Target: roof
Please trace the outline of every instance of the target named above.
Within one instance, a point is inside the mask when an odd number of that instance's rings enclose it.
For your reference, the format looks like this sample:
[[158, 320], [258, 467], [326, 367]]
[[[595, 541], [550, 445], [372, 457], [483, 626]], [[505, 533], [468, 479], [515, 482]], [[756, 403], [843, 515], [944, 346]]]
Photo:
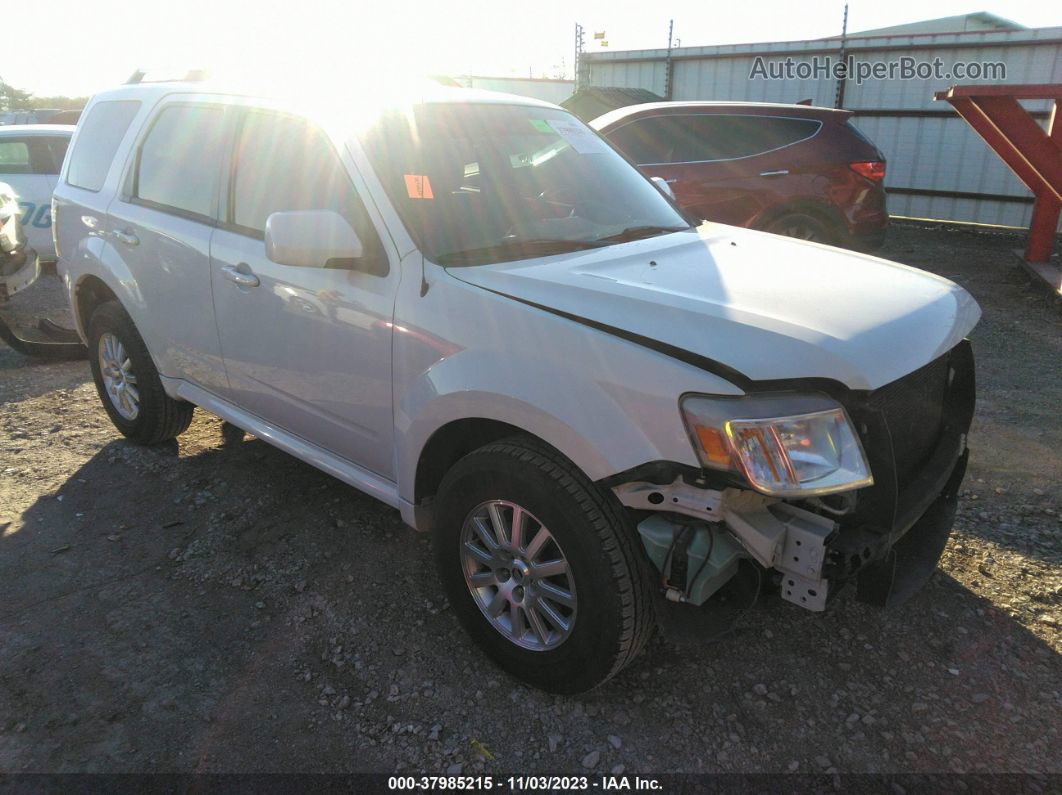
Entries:
[[75, 129], [75, 125], [45, 124], [30, 124], [20, 125], [10, 125], [0, 126], [0, 135], [23, 136], [50, 135], [72, 135]]
[[631, 116], [647, 114], [653, 114], [658, 111], [667, 111], [678, 112], [691, 109], [707, 109], [746, 112], [774, 111], [806, 118], [822, 119], [827, 116], [834, 115], [850, 116], [852, 111], [815, 106], [781, 103], [716, 101], [676, 101], [672, 102], [654, 102], [622, 107], [595, 118], [589, 123], [596, 129], [603, 129]]
[[1028, 27], [988, 12], [981, 11], [966, 14], [919, 21], [869, 30], [854, 32], [848, 35], [855, 37], [890, 35], [908, 35], [922, 33], [953, 33], [995, 30], [1026, 30]]
[[271, 105], [300, 109], [312, 116], [315, 109], [330, 117], [343, 112], [345, 104], [361, 112], [367, 107], [383, 110], [388, 108], [433, 103], [511, 104], [554, 108], [553, 104], [529, 97], [506, 93], [441, 85], [435, 80], [417, 80], [397, 88], [367, 87], [360, 92], [353, 90], [348, 95], [348, 102], [337, 106], [334, 94], [323, 94], [319, 102], [302, 94], [294, 96], [260, 90], [256, 87], [249, 89], [246, 85], [205, 80], [140, 83], [122, 85], [97, 94], [92, 101], [108, 100], [137, 99], [153, 103], [170, 94], [192, 94], [263, 99]]
[[585, 122], [615, 109], [637, 104], [661, 102], [665, 99], [647, 89], [619, 87], [589, 87], [581, 89], [560, 104]]
[[[686, 61], [735, 58], [744, 56], [783, 57], [790, 54], [795, 58], [803, 58], [809, 55], [835, 52], [840, 43], [840, 36], [799, 40], [745, 42], [741, 43], [678, 47], [670, 51], [665, 48], [633, 50], [604, 50], [585, 53], [580, 57], [593, 67], [606, 64], [661, 62], [670, 55], [673, 59]], [[968, 30], [948, 33], [918, 32], [890, 35], [871, 32], [849, 33], [846, 46], [850, 51], [874, 53], [884, 46], [897, 47], [920, 47], [951, 50], [969, 47], [986, 48], [995, 46], [1006, 47], [1027, 44], [1036, 46], [1054, 43], [1062, 37], [1062, 26], [1033, 28]]]

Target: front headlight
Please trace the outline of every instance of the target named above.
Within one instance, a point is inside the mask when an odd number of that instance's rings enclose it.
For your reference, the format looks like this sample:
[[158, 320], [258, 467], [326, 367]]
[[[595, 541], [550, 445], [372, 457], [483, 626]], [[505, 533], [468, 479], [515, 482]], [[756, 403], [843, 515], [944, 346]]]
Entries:
[[824, 495], [873, 485], [873, 479], [858, 437], [843, 407], [824, 396], [756, 396], [737, 399], [689, 395], [682, 399], [680, 406], [691, 440], [701, 462], [705, 467], [742, 473], [753, 488], [768, 495], [792, 497]]

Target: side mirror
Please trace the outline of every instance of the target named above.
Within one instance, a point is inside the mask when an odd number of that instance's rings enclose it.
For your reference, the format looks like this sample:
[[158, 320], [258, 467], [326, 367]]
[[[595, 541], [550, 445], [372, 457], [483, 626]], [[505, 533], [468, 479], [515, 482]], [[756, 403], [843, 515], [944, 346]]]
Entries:
[[306, 211], [286, 211], [272, 213], [267, 219], [264, 232], [266, 255], [272, 261], [283, 265], [307, 267], [323, 267], [332, 260], [356, 260], [364, 255], [363, 245], [348, 221], [332, 210], [310, 210]]
[[661, 192], [673, 200], [676, 198], [673, 190], [668, 182], [662, 178], [654, 175], [651, 180]]

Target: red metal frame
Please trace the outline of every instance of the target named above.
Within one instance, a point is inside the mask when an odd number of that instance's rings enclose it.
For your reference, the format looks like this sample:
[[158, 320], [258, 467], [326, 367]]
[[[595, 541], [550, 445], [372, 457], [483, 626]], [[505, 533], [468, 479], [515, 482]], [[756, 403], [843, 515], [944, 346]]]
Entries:
[[[1030, 227], [1025, 259], [1030, 263], [1047, 263], [1051, 255], [1062, 207], [1062, 123], [1059, 119], [1059, 106], [1062, 101], [1062, 83], [1025, 85], [956, 86], [935, 94], [934, 99], [948, 101], [955, 109], [1033, 192], [1036, 196]], [[1022, 100], [1044, 99], [1053, 101], [1046, 132], [1018, 102]]]

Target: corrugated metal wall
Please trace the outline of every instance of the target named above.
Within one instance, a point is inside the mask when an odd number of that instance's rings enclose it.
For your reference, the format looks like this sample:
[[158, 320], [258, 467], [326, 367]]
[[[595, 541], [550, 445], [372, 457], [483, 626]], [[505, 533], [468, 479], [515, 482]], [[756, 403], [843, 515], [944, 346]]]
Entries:
[[[990, 80], [893, 80], [846, 81], [843, 107], [855, 111], [854, 124], [882, 149], [888, 161], [889, 211], [897, 215], [1027, 227], [1032, 209], [1032, 194], [948, 104], [932, 101], [933, 93], [957, 83], [999, 82]], [[791, 102], [811, 99], [814, 105], [833, 107], [837, 85], [832, 77], [784, 80], [749, 79], [757, 55], [773, 62], [791, 57], [795, 63], [812, 63], [813, 58], [838, 57], [839, 41], [825, 40], [683, 48], [672, 50], [672, 97], [676, 100], [709, 100]], [[1016, 31], [894, 36], [848, 39], [848, 52], [857, 62], [892, 61], [905, 57], [928, 62], [939, 57], [947, 70], [956, 62], [1003, 62], [1007, 68], [1006, 83], [1062, 83], [1062, 27]], [[666, 49], [586, 54], [587, 76], [591, 85], [645, 88], [664, 96], [667, 78]], [[1047, 124], [1046, 103], [1026, 103], [1042, 124]]]

